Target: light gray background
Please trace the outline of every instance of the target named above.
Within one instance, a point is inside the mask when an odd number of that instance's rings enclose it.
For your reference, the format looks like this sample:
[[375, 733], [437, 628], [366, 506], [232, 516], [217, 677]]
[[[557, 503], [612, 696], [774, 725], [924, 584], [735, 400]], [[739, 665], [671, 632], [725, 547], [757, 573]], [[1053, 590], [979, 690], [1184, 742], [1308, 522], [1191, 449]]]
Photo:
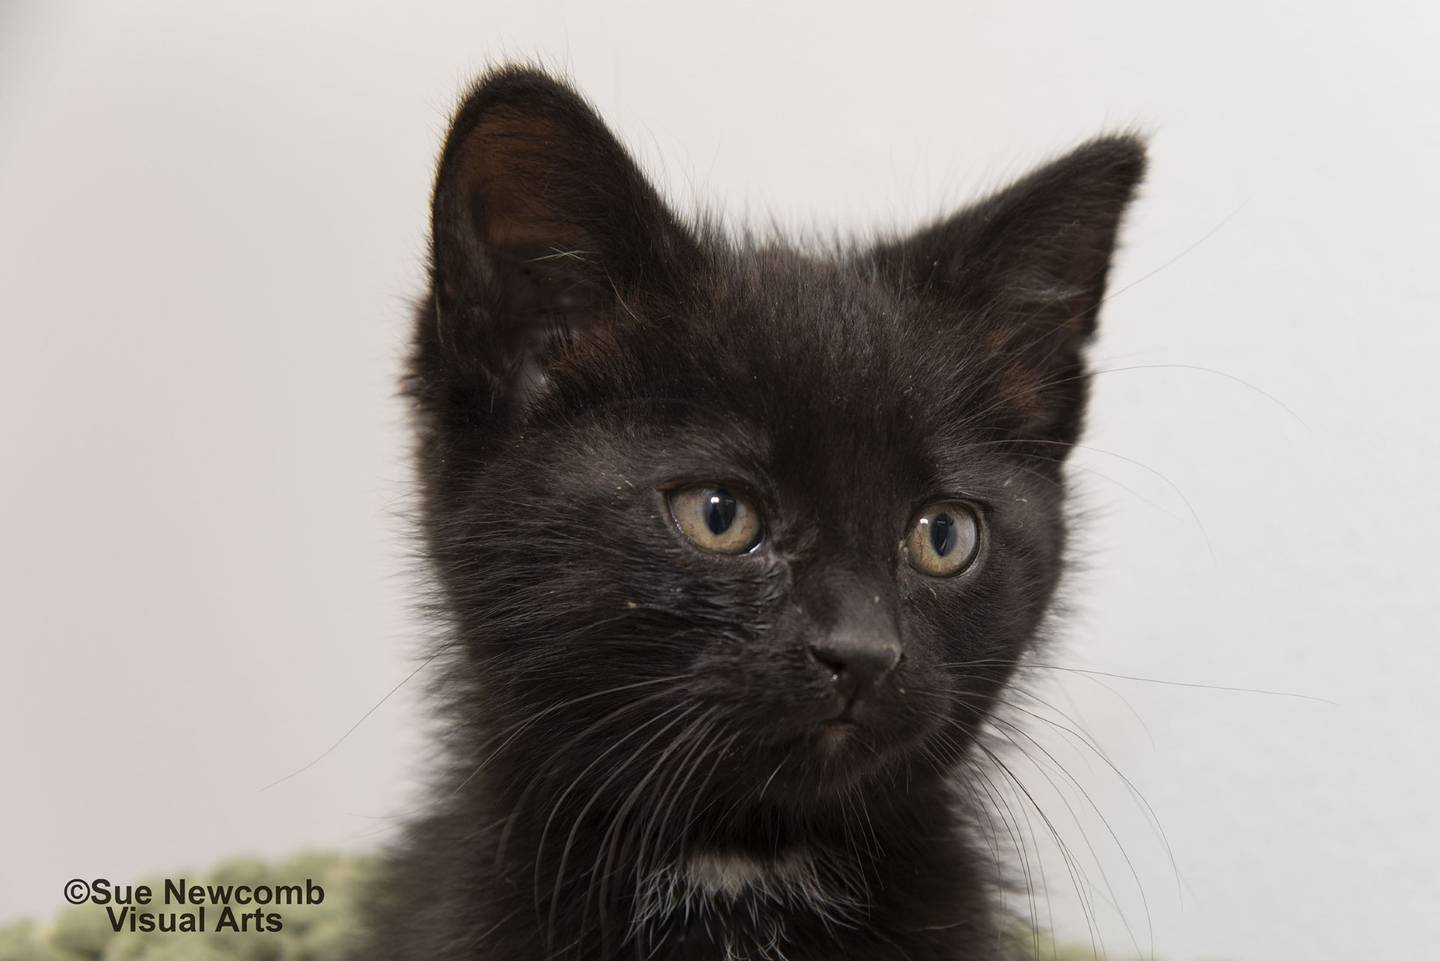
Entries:
[[268, 792], [260, 788], [318, 756], [411, 670], [418, 637], [406, 567], [404, 410], [392, 394], [421, 266], [430, 169], [454, 94], [488, 61], [538, 53], [574, 76], [680, 204], [713, 203], [740, 221], [865, 230], [926, 218], [1099, 130], [1134, 125], [1154, 134], [1153, 172], [1128, 231], [1099, 345], [1093, 428], [1074, 472], [1091, 512], [1066, 646], [1047, 661], [1157, 679], [1296, 692], [1331, 702], [1064, 673], [1033, 690], [1093, 734], [1152, 809], [1174, 856], [1117, 773], [1041, 721], [1029, 727], [1076, 779], [1015, 759], [1078, 863], [1078, 886], [1052, 843], [1035, 849], [1059, 932], [1178, 959], [1431, 957], [1440, 938], [1440, 775], [1436, 747], [1436, 409], [1440, 7], [1418, 3], [1065, 3], [624, 5], [472, 2], [443, 5], [269, 2], [14, 4], [0, 6], [0, 664], [0, 918], [55, 909], [66, 878], [105, 875], [122, 882], [243, 851], [380, 844], [424, 757], [415, 684], [401, 690], [320, 763]]

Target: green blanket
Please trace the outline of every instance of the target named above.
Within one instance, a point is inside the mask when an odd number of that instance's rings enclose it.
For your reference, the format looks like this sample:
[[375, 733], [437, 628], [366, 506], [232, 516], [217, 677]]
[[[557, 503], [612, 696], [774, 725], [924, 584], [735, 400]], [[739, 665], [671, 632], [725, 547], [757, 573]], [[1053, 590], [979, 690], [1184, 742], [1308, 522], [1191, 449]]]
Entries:
[[[167, 878], [184, 878], [186, 886], [292, 884], [310, 877], [325, 891], [322, 903], [266, 906], [267, 914], [281, 918], [280, 930], [221, 930], [224, 906], [207, 899], [186, 906], [184, 913], [193, 914], [205, 909], [205, 933], [128, 931], [128, 917], [117, 934], [104, 907], [89, 902], [66, 908], [47, 926], [25, 921], [0, 928], [0, 961], [343, 961], [355, 928], [355, 888], [373, 866], [369, 859], [317, 853], [301, 855], [282, 862], [270, 863], [254, 859], [234, 859], [206, 873], [176, 872]], [[165, 886], [162, 879], [139, 880], [160, 894], [147, 910], [172, 911], [174, 906], [159, 903]], [[232, 906], [237, 924], [245, 922], [238, 916], [257, 908]]]

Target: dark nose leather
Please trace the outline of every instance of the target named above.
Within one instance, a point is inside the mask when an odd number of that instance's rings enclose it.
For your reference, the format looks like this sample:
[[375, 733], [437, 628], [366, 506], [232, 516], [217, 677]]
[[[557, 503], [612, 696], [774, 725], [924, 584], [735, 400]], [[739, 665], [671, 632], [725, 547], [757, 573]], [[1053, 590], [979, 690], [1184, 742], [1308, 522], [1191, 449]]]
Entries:
[[832, 682], [839, 708], [838, 718], [849, 719], [851, 712], [864, 695], [897, 666], [903, 656], [900, 635], [891, 605], [886, 602], [885, 574], [866, 576], [850, 571], [831, 571], [815, 584], [807, 607], [816, 629], [807, 642], [809, 654]]
[[823, 667], [830, 671], [838, 693], [847, 705], [891, 671], [898, 664], [901, 654], [900, 643], [891, 627], [872, 623], [830, 632], [822, 639], [810, 645], [810, 653]]

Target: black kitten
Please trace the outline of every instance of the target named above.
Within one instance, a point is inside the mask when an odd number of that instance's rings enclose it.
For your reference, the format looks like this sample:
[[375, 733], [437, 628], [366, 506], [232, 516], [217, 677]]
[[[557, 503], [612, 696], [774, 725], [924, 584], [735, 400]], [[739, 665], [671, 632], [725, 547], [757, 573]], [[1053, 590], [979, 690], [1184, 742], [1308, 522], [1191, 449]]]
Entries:
[[999, 193], [910, 237], [819, 255], [779, 244], [745, 245], [676, 218], [590, 107], [562, 82], [518, 67], [488, 74], [460, 105], [443, 152], [434, 189], [431, 291], [420, 312], [408, 389], [418, 412], [424, 531], [449, 629], [443, 643], [446, 763], [429, 813], [411, 826], [378, 891], [365, 959], [985, 959], [1003, 956], [1003, 935], [965, 798], [976, 736], [1036, 634], [1061, 572], [1065, 534], [1062, 464], [1080, 429], [1088, 385], [1082, 351], [1094, 330], [1119, 223], [1145, 167], [1142, 143], [1126, 136], [1094, 140]]

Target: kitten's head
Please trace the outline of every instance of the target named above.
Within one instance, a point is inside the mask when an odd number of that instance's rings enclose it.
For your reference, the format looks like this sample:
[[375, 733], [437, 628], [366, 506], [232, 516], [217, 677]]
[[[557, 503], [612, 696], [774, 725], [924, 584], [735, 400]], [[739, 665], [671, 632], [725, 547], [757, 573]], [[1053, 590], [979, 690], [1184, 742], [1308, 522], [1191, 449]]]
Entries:
[[644, 777], [685, 790], [808, 804], [894, 772], [957, 759], [1034, 638], [1060, 572], [1064, 536], [1062, 464], [1080, 429], [1087, 387], [1082, 351], [1093, 332], [1121, 217], [1144, 170], [1143, 145], [1127, 136], [1094, 140], [978, 204], [909, 236], [817, 256], [783, 246], [740, 244], [677, 219], [593, 111], [563, 83], [514, 68], [487, 76], [460, 106], [443, 153], [434, 190], [432, 292], [420, 315], [410, 388], [420, 413], [427, 535], [461, 654], [461, 709], [474, 717], [474, 754], [504, 749], [555, 772], [558, 785], [578, 776], [628, 789]]

